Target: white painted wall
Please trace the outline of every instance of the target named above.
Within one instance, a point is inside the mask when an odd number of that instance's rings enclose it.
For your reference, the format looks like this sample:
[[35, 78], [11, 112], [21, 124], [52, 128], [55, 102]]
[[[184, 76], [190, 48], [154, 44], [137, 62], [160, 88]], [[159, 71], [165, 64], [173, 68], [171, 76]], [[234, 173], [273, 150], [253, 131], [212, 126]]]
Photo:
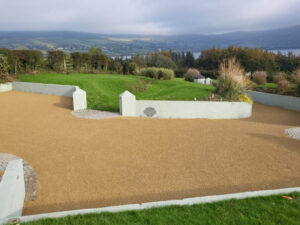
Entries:
[[12, 89], [12, 83], [10, 82], [8, 83], [6, 83], [0, 84], [0, 92], [5, 92], [13, 90]]
[[7, 166], [4, 174], [0, 183], [0, 221], [6, 218], [20, 217], [22, 214], [23, 207], [25, 196], [25, 185], [24, 181], [23, 162], [20, 158], [17, 160], [13, 160], [9, 162]]
[[29, 92], [34, 93], [38, 93], [43, 94], [60, 96], [73, 97], [73, 93], [75, 90], [75, 86], [67, 85], [47, 84], [38, 83], [22, 82], [13, 82], [12, 85], [12, 89], [16, 91]]
[[136, 100], [134, 95], [127, 91], [120, 95], [120, 111], [121, 115], [126, 116], [150, 117], [157, 118], [195, 118], [218, 119], [230, 119], [247, 118], [251, 117], [252, 113], [252, 105], [244, 102], [223, 102], [201, 101], [168, 101], [146, 100]]
[[253, 91], [248, 91], [248, 93], [253, 100], [255, 102], [267, 105], [273, 106], [280, 107], [291, 110], [300, 112], [300, 97], [287, 96], [274, 94], [265, 93]]
[[9, 83], [6, 85], [0, 86], [0, 90], [9, 91], [13, 90], [18, 91], [26, 92], [43, 94], [60, 96], [71, 97], [73, 98], [73, 107], [74, 111], [79, 110], [83, 110], [87, 108], [87, 96], [85, 91], [81, 89], [77, 86], [68, 85], [46, 84], [39, 83], [21, 82], [12, 82], [14, 83]]

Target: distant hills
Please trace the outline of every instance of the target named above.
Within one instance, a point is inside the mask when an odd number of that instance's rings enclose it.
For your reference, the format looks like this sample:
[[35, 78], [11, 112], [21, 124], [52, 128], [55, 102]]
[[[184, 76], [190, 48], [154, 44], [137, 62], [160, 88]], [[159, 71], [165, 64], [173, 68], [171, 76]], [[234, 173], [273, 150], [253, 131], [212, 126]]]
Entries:
[[67, 52], [78, 51], [86, 51], [91, 47], [96, 47], [100, 48], [107, 54], [112, 56], [123, 55], [146, 54], [151, 51], [167, 50], [171, 49], [175, 51], [189, 51], [198, 52], [204, 49], [215, 47], [222, 48], [230, 46], [236, 46], [267, 49], [293, 49], [300, 48], [300, 25], [297, 26], [273, 30], [244, 32], [235, 32], [223, 34], [209, 35], [172, 35], [168, 36], [140, 35], [109, 35], [93, 33], [89, 33], [66, 31], [0, 31], [0, 48], [23, 49], [38, 49], [44, 51], [55, 49], [60, 49]]

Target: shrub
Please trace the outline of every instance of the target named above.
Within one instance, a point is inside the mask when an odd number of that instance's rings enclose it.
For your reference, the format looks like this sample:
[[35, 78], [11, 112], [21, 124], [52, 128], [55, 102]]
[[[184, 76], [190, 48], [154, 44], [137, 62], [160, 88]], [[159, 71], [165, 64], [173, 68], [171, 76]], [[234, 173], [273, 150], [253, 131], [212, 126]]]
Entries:
[[251, 104], [253, 104], [253, 100], [251, 99], [249, 95], [245, 94], [241, 94], [243, 95], [240, 95], [239, 99], [241, 102], [245, 102]]
[[138, 67], [136, 63], [132, 62], [129, 64], [129, 74], [136, 75], [137, 73]]
[[174, 72], [174, 71], [170, 69], [160, 68], [158, 72], [159, 74], [159, 79], [163, 78], [161, 79], [165, 80], [170, 80], [174, 78], [175, 77]]
[[148, 67], [150, 68], [145, 68], [140, 71], [140, 75], [152, 78], [158, 79], [159, 75], [158, 73], [158, 69], [154, 67]]
[[253, 75], [253, 81], [257, 84], [265, 84], [267, 79], [267, 73], [264, 71], [256, 71]]
[[299, 81], [300, 83], [300, 69], [295, 70], [292, 74], [291, 77], [292, 82], [296, 83], [296, 85]]
[[173, 72], [175, 73], [175, 77], [179, 78], [183, 78], [185, 74], [187, 71], [187, 69], [177, 69]]
[[278, 72], [273, 76], [272, 80], [273, 78], [273, 82], [277, 83], [283, 80], [286, 80], [285, 74], [281, 72]]
[[15, 79], [11, 76], [7, 74], [0, 74], [0, 85], [2, 83], [11, 82]]
[[159, 79], [170, 80], [174, 78], [174, 71], [170, 69], [161, 68], [149, 67], [150, 68], [145, 68], [140, 71], [140, 75], [156, 79]]
[[189, 69], [184, 76], [184, 80], [186, 81], [193, 82], [196, 76], [200, 74], [200, 72], [196, 69]]
[[282, 80], [277, 83], [278, 87], [278, 91], [281, 93], [285, 93], [289, 91], [290, 89], [290, 82], [286, 80]]

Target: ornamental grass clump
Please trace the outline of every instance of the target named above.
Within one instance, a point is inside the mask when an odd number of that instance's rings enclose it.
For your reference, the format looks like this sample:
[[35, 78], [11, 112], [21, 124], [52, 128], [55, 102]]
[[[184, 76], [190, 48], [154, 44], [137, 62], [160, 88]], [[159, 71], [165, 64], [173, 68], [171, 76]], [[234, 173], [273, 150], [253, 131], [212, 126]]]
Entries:
[[267, 80], [267, 73], [264, 71], [256, 71], [253, 75], [253, 81], [257, 84], [265, 84]]
[[[223, 61], [220, 65], [220, 70], [219, 81], [216, 92], [225, 98], [230, 101], [240, 101], [245, 98], [246, 92], [246, 88], [249, 82], [249, 78], [246, 77], [245, 74], [244, 70], [236, 60], [237, 59], [233, 58], [226, 61]], [[241, 96], [245, 96], [243, 97], [241, 98]], [[250, 98], [249, 95], [248, 98]]]
[[286, 80], [282, 80], [277, 83], [278, 87], [278, 89], [279, 93], [283, 93], [281, 94], [288, 92], [290, 89], [290, 82]]

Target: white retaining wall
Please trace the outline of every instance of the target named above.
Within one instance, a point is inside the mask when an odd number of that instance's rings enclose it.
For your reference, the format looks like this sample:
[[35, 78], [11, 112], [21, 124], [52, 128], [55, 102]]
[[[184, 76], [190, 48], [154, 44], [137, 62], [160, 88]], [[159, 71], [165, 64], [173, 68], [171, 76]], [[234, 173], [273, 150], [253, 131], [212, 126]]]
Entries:
[[121, 115], [126, 116], [152, 117], [157, 118], [196, 118], [219, 119], [228, 119], [247, 118], [251, 117], [252, 111], [252, 105], [244, 102], [223, 102], [201, 101], [161, 101], [136, 100], [135, 96], [127, 91], [120, 95], [120, 111]]
[[300, 112], [300, 98], [298, 97], [288, 96], [273, 94], [260, 92], [252, 91], [248, 91], [248, 93], [253, 100], [255, 102], [267, 105], [280, 107], [296, 111]]
[[24, 181], [23, 162], [20, 158], [19, 160], [13, 160], [9, 162], [7, 166], [4, 174], [0, 183], [0, 221], [7, 218], [18, 217], [22, 216], [22, 213], [25, 196], [25, 185]]
[[[12, 90], [26, 92], [43, 94], [60, 96], [71, 97], [73, 98], [73, 107], [74, 111], [78, 110], [82, 110], [87, 108], [86, 92], [81, 89], [77, 86], [68, 85], [46, 84], [39, 83], [19, 82], [13, 82], [7, 84], [9, 88], [2, 88], [3, 91], [8, 91]], [[0, 90], [1, 92], [1, 88], [0, 86]]]

